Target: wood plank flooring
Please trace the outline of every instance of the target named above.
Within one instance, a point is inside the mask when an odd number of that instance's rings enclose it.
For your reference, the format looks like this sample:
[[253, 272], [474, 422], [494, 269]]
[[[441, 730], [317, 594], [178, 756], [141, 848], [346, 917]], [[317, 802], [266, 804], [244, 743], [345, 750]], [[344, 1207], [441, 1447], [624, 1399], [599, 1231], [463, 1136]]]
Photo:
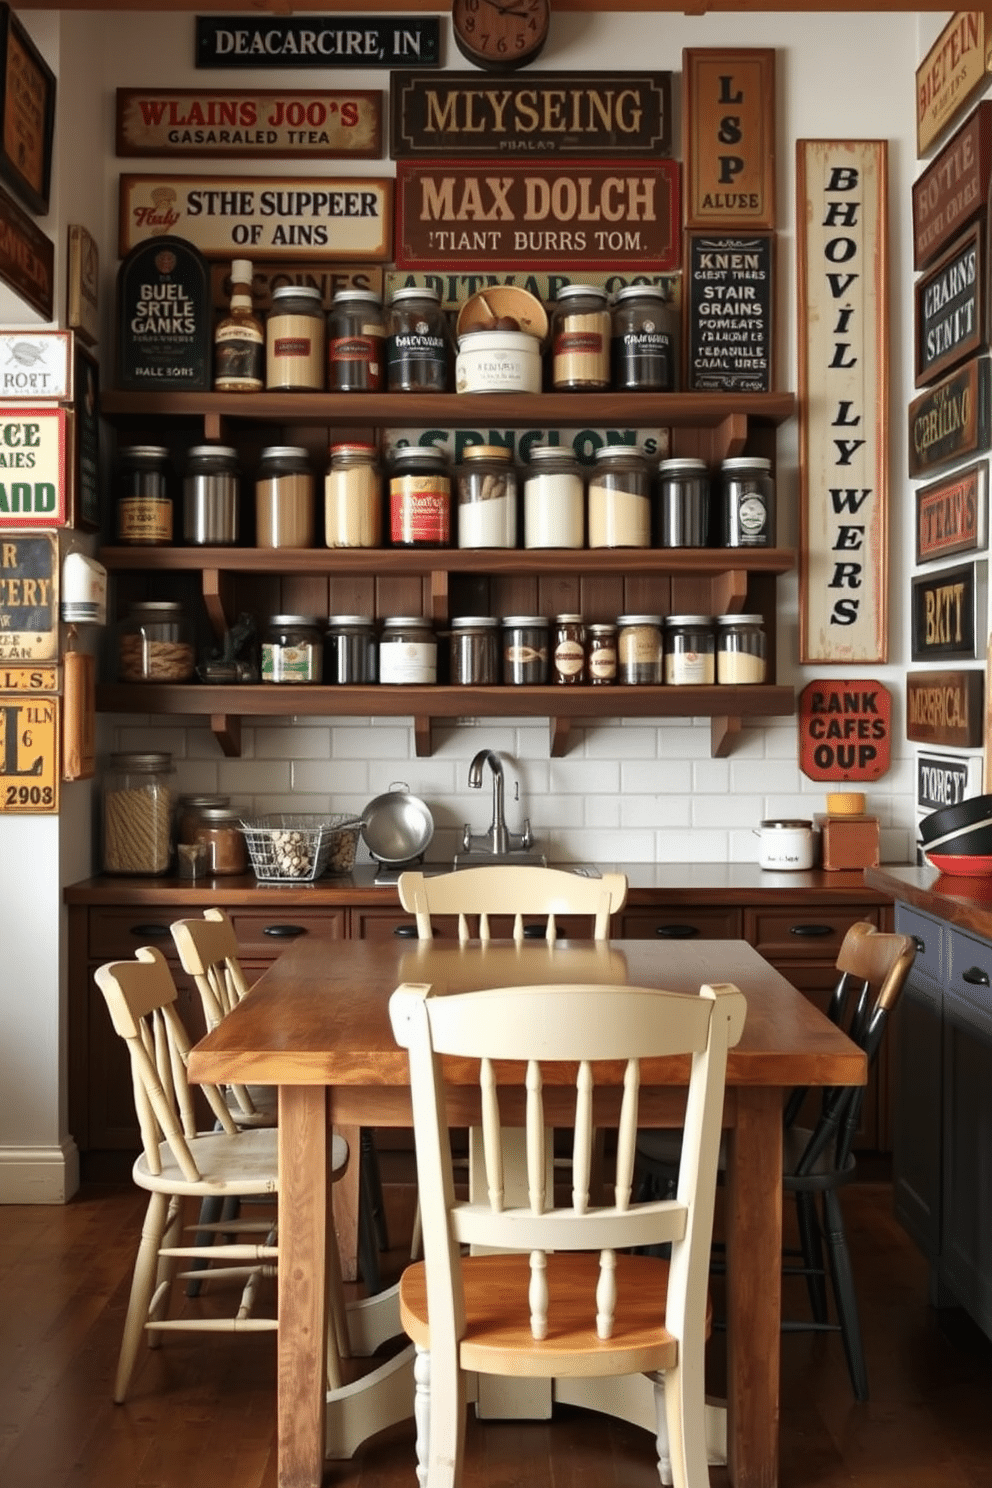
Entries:
[[[0, 1207], [0, 1483], [5, 1488], [276, 1488], [274, 1436], [274, 1336], [170, 1335], [160, 1349], [142, 1355], [127, 1405], [114, 1407], [111, 1393], [129, 1280], [145, 1199], [130, 1187], [89, 1186], [66, 1207]], [[992, 1481], [992, 1344], [958, 1312], [935, 1313], [927, 1304], [927, 1267], [891, 1216], [891, 1189], [882, 1181], [845, 1190], [845, 1210], [854, 1250], [872, 1392], [871, 1402], [857, 1406], [851, 1394], [838, 1335], [786, 1334], [782, 1344], [781, 1488], [987, 1488]], [[465, 1488], [658, 1488], [650, 1435], [589, 1413], [563, 1410], [552, 1423], [469, 1424]], [[415, 1488], [412, 1424], [381, 1433], [353, 1462], [328, 1464], [324, 1488]], [[387, 1276], [403, 1265], [412, 1211], [412, 1187], [386, 1183], [393, 1250], [383, 1258]], [[784, 1303], [789, 1312], [803, 1307], [802, 1282], [788, 1280]], [[727, 1472], [713, 1469], [710, 1488], [727, 1488]], [[718, 1382], [720, 1341], [715, 1339], [713, 1367]], [[207, 1298], [183, 1306], [210, 1307]]]

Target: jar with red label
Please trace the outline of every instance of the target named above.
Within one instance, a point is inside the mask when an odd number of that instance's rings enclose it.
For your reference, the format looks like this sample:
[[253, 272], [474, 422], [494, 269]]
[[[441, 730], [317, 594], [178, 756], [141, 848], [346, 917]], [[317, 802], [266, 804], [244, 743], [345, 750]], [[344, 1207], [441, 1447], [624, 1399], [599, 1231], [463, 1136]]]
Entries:
[[392, 458], [389, 488], [390, 539], [393, 547], [444, 548], [451, 546], [451, 482], [448, 464], [444, 453], [433, 447], [419, 446], [404, 446], [395, 450]]
[[374, 292], [362, 290], [343, 290], [335, 294], [328, 318], [327, 354], [328, 358], [328, 389], [333, 392], [366, 392], [382, 390], [385, 384], [385, 323], [381, 301]]
[[552, 318], [551, 332], [552, 352], [552, 383], [555, 390], [580, 390], [590, 391], [608, 389], [610, 385], [611, 320], [606, 291], [596, 286], [574, 284], [563, 287], [559, 292]]
[[282, 391], [323, 391], [324, 384], [325, 323], [320, 289], [292, 284], [279, 286], [273, 290], [271, 307], [266, 323], [266, 389]]

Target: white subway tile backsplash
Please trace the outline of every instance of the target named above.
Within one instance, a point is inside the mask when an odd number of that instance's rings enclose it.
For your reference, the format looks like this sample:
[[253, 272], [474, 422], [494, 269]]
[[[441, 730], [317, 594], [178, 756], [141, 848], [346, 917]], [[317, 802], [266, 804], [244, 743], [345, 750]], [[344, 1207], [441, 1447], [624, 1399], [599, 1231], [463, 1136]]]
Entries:
[[331, 731], [327, 728], [303, 725], [297, 722], [288, 727], [276, 726], [261, 726], [255, 729], [255, 754], [258, 759], [284, 759], [288, 756], [293, 759], [315, 759], [326, 760], [330, 758]]
[[[288, 795], [292, 792], [291, 764], [289, 759], [264, 761], [253, 760], [223, 759], [218, 767], [218, 790], [242, 798], [275, 793]], [[270, 809], [301, 809], [291, 807]]]
[[364, 761], [295, 760], [291, 765], [291, 783], [294, 793], [314, 792], [329, 795], [333, 800], [347, 793], [367, 794], [369, 787], [368, 768]]
[[663, 793], [687, 794], [692, 788], [692, 762], [685, 760], [665, 760], [625, 761], [621, 762], [621, 788], [624, 794], [630, 796]]
[[760, 804], [756, 798], [747, 796], [725, 795], [704, 796], [696, 795], [691, 798], [691, 821], [694, 828], [721, 828], [726, 831], [731, 828], [756, 824], [760, 816]]
[[695, 792], [707, 794], [725, 793], [730, 789], [731, 777], [731, 767], [729, 761], [723, 759], [698, 760], [692, 764], [692, 788]]
[[589, 795], [585, 800], [583, 816], [583, 823], [586, 827], [606, 829], [619, 827], [623, 824], [621, 815], [622, 799], [613, 793], [609, 795]]
[[652, 759], [657, 756], [657, 732], [655, 728], [639, 725], [625, 727], [618, 726], [590, 727], [586, 730], [585, 753], [588, 758], [633, 760], [637, 758]]
[[354, 729], [336, 727], [332, 730], [331, 749], [332, 758], [359, 758], [385, 760], [401, 758], [405, 760], [410, 752], [410, 729], [398, 727]]
[[692, 820], [691, 796], [679, 794], [675, 795], [631, 796], [624, 795], [621, 800], [621, 824], [628, 827], [644, 826], [676, 830], [689, 828]]
[[618, 761], [574, 762], [567, 760], [552, 760], [549, 775], [549, 786], [551, 794], [574, 795], [616, 793], [620, 787], [620, 766]]

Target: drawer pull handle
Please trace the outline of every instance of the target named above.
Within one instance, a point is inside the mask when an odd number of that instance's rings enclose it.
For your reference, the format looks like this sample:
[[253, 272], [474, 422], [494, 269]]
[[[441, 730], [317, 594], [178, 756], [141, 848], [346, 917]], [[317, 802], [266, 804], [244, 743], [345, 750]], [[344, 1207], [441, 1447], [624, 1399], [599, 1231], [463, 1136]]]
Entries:
[[413, 939], [417, 938], [417, 928], [415, 924], [404, 924], [395, 927], [393, 933], [396, 937]]
[[789, 933], [796, 936], [808, 938], [827, 937], [835, 933], [831, 925], [813, 924], [800, 924], [791, 926]]
[[161, 924], [149, 923], [133, 925], [130, 929], [130, 934], [136, 938], [149, 939], [166, 938], [170, 936], [170, 926]]
[[962, 980], [970, 985], [990, 986], [990, 979], [988, 973], [976, 966], [967, 969], [962, 972]]
[[275, 924], [263, 927], [263, 934], [276, 938], [294, 938], [309, 933], [305, 927], [289, 924]]
[[656, 936], [665, 938], [686, 939], [698, 936], [699, 928], [690, 924], [672, 924], [670, 925], [658, 925], [655, 929]]
[[926, 950], [925, 942], [922, 936], [916, 935], [911, 936], [917, 952], [924, 955]]

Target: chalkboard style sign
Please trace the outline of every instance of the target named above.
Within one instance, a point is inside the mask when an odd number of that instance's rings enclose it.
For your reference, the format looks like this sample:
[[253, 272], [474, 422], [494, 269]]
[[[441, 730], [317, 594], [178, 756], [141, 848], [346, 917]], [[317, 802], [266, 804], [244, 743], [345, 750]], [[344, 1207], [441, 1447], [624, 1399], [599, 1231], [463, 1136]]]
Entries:
[[909, 447], [908, 452], [909, 474], [914, 477], [926, 475], [967, 456], [986, 452], [990, 446], [990, 393], [992, 389], [988, 359], [976, 357], [943, 378], [929, 390], [910, 404], [908, 420]]
[[133, 247], [119, 268], [117, 286], [118, 386], [125, 391], [166, 390], [206, 391], [210, 388], [212, 331], [212, 316], [207, 262], [195, 247], [183, 239], [166, 235]]
[[984, 618], [987, 582], [987, 565], [982, 561], [939, 570], [913, 578], [911, 611], [912, 659], [916, 661], [975, 660], [985, 652]]
[[982, 223], [975, 223], [917, 282], [914, 289], [915, 307], [915, 386], [922, 387], [988, 346], [988, 271]]
[[686, 239], [686, 383], [688, 390], [713, 390], [769, 393], [773, 385], [774, 234], [769, 232], [735, 235], [688, 232]]

